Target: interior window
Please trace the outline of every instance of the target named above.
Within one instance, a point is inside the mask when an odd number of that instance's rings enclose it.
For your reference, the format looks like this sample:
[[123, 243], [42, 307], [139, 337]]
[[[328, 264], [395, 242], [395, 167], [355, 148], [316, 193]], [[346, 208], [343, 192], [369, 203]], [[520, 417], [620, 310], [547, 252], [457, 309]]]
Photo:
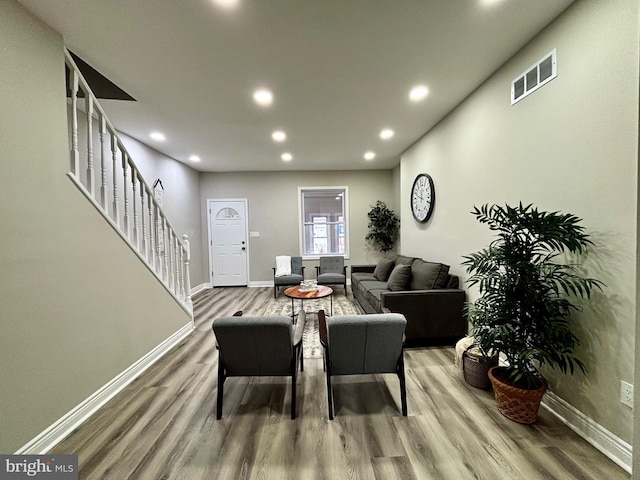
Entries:
[[301, 256], [308, 258], [313, 258], [322, 255], [341, 255], [348, 256], [348, 244], [347, 240], [348, 230], [347, 218], [348, 192], [347, 187], [299, 187], [300, 234]]

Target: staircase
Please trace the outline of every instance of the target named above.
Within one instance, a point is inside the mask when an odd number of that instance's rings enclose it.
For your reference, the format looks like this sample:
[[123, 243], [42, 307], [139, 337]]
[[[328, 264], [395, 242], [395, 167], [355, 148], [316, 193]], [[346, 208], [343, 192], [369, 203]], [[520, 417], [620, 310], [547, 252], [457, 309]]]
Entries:
[[154, 191], [142, 176], [95, 97], [69, 52], [65, 50], [65, 60], [69, 82], [68, 123], [71, 149], [69, 177], [166, 289], [193, 319], [189, 270], [190, 253], [188, 236], [178, 234], [164, 214]]

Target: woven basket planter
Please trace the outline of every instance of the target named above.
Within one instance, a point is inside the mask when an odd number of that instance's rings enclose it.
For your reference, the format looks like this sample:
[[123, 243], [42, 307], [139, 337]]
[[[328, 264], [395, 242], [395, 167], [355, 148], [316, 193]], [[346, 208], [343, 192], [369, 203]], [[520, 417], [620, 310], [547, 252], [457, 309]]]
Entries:
[[498, 409], [502, 415], [515, 422], [523, 424], [532, 424], [537, 420], [538, 412], [541, 400], [547, 390], [546, 386], [542, 385], [539, 389], [531, 390], [514, 387], [496, 378], [494, 372], [498, 367], [494, 367], [489, 370], [488, 375], [493, 387], [495, 397]]
[[465, 381], [470, 385], [476, 388], [487, 390], [491, 388], [492, 384], [488, 376], [489, 369], [498, 365], [498, 356], [487, 357], [473, 351], [471, 346], [464, 351], [462, 356], [463, 362], [463, 373]]

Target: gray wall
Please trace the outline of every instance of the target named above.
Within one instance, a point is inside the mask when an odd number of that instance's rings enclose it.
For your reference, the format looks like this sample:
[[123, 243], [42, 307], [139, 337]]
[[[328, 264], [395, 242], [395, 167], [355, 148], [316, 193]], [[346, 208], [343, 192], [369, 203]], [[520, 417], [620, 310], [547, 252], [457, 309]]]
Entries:
[[[311, 172], [202, 173], [200, 187], [202, 204], [206, 206], [207, 199], [222, 198], [248, 198], [249, 231], [259, 231], [260, 238], [249, 238], [250, 282], [272, 282], [276, 255], [300, 255], [299, 238], [298, 186], [349, 186], [349, 246], [350, 258], [346, 260], [347, 265], [375, 262], [379, 254], [368, 246], [364, 239], [368, 231], [368, 210], [378, 200], [384, 200], [391, 209], [395, 208], [394, 193], [391, 170], [374, 170], [370, 171]], [[202, 218], [202, 257], [208, 266], [208, 253], [207, 210], [203, 207]], [[315, 266], [318, 261], [305, 261], [305, 275], [309, 278], [315, 278]]]
[[201, 256], [202, 249], [201, 240], [201, 213], [199, 183], [199, 172], [155, 150], [120, 132], [120, 137], [125, 147], [148, 184], [151, 188], [156, 179], [160, 178], [164, 187], [163, 210], [171, 224], [179, 235], [188, 234], [190, 241], [191, 251], [190, 276], [192, 288], [208, 281], [205, 277], [206, 267]]
[[11, 0], [1, 0], [0, 5], [0, 103], [0, 261], [0, 321], [2, 325], [0, 346], [0, 452], [9, 453], [15, 451], [188, 322], [189, 317], [66, 176], [69, 162], [64, 91], [64, 62], [62, 38]]
[[[596, 295], [572, 321], [584, 345], [578, 352], [589, 368], [587, 375], [550, 374], [552, 391], [626, 442], [632, 442], [632, 411], [619, 402], [621, 379], [633, 384], [636, 305], [636, 252], [638, 105], [638, 1], [622, 0], [613, 2], [579, 1], [497, 72], [436, 127], [401, 157], [402, 199], [408, 199], [412, 181], [419, 172], [429, 172], [434, 179], [437, 197], [435, 213], [425, 226], [412, 221], [410, 209], [402, 208], [401, 252], [450, 263], [452, 272], [464, 275], [460, 256], [480, 249], [492, 239], [490, 232], [469, 214], [473, 206], [485, 203], [535, 203], [540, 209], [571, 212], [579, 216], [596, 245], [583, 260], [585, 273], [607, 283], [604, 293]], [[557, 47], [558, 77], [514, 106], [510, 105], [510, 81]], [[475, 298], [478, 293], [472, 290], [469, 297]]]

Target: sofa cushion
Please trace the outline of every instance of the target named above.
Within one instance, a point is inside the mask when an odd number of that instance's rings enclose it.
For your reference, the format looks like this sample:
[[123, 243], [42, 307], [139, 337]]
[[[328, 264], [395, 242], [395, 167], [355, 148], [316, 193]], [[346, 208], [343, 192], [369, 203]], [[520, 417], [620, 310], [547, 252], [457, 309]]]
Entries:
[[408, 285], [411, 274], [411, 266], [409, 265], [400, 264], [395, 266], [389, 277], [387, 281], [387, 288], [392, 291], [406, 290]]
[[439, 263], [425, 261], [417, 258], [411, 265], [411, 277], [409, 286], [411, 290], [424, 290], [438, 288], [445, 288], [447, 285], [447, 278], [449, 267], [450, 266]]
[[413, 263], [416, 258], [414, 257], [410, 257], [401, 255], [397, 255], [395, 259], [395, 265], [409, 265], [409, 266]]
[[366, 300], [376, 311], [381, 312], [381, 292], [389, 292], [385, 285], [385, 288], [375, 288], [367, 291], [366, 296]]
[[359, 291], [366, 295], [366, 292], [371, 290], [378, 289], [388, 290], [387, 286], [387, 282], [383, 282], [373, 279], [371, 280], [365, 280], [361, 281], [358, 285]]
[[379, 260], [373, 273], [374, 277], [380, 281], [387, 281], [395, 264], [394, 259], [384, 257]]
[[294, 274], [282, 276], [274, 277], [274, 285], [282, 286], [287, 285], [296, 285], [303, 281], [304, 279], [302, 275]]
[[398, 254], [394, 252], [390, 251], [383, 253], [383, 257], [389, 259], [393, 260], [395, 263], [395, 261], [398, 256]]
[[335, 273], [324, 273], [317, 275], [317, 280], [318, 284], [341, 284], [345, 282], [346, 275]]
[[351, 274], [351, 278], [356, 280], [357, 281], [366, 281], [368, 280], [373, 281], [377, 279], [373, 276], [373, 273], [365, 272], [355, 272]]

